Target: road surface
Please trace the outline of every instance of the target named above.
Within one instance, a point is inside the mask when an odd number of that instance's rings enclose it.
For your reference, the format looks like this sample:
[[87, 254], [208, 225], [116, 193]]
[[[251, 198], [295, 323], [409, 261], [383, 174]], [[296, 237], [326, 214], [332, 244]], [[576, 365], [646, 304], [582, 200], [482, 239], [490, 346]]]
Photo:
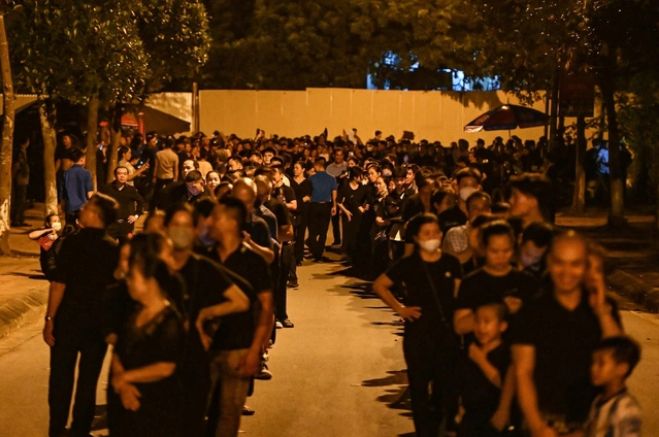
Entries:
[[[405, 366], [401, 349], [401, 327], [396, 324], [397, 317], [363, 287], [361, 282], [339, 274], [342, 268], [339, 264], [306, 265], [299, 269], [300, 288], [289, 292], [289, 314], [296, 326], [292, 329], [278, 331], [278, 340], [271, 352], [269, 366], [274, 375], [272, 381], [257, 381], [255, 394], [247, 403], [257, 411], [255, 416], [242, 419], [242, 435], [255, 437], [380, 436], [413, 436], [413, 427], [407, 402]], [[47, 401], [48, 349], [41, 339], [39, 326], [29, 326], [0, 341], [0, 437], [42, 437], [46, 435], [48, 415]], [[659, 416], [653, 413], [659, 406], [659, 320], [656, 315], [625, 311], [623, 317], [627, 331], [641, 342], [644, 348], [642, 361], [631, 380], [631, 389], [646, 411], [644, 436], [659, 436]], [[105, 375], [99, 385], [98, 405], [104, 405]], [[94, 435], [106, 435], [105, 425], [102, 421], [95, 426]]]

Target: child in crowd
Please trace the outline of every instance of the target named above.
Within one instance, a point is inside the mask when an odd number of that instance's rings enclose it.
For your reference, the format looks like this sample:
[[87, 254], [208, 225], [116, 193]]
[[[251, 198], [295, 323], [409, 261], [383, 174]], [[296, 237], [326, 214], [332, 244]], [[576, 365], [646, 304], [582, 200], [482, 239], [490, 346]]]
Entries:
[[603, 392], [594, 400], [589, 417], [584, 430], [573, 433], [568, 437], [639, 437], [641, 433], [641, 409], [635, 398], [628, 391], [625, 383], [640, 359], [640, 347], [637, 342], [626, 336], [605, 338], [594, 351], [591, 372], [592, 383], [596, 386], [602, 388]]
[[[461, 375], [461, 392], [462, 404], [465, 410], [458, 432], [458, 437], [484, 437], [497, 436], [503, 430], [494, 428], [493, 422], [498, 423], [502, 428], [508, 421], [510, 411], [500, 411], [501, 392], [507, 372], [511, 362], [510, 349], [501, 339], [508, 326], [506, 319], [508, 312], [507, 306], [502, 303], [488, 303], [475, 308], [475, 316], [474, 331], [476, 342], [469, 345], [468, 356]], [[505, 419], [494, 418], [502, 414]]]
[[532, 274], [540, 279], [545, 270], [545, 255], [553, 237], [553, 229], [550, 224], [542, 222], [537, 222], [529, 225], [523, 232], [519, 252], [519, 267], [523, 270]]
[[475, 308], [488, 303], [501, 303], [507, 305], [511, 314], [517, 313], [523, 305], [535, 297], [539, 289], [539, 284], [532, 275], [518, 270], [511, 264], [515, 250], [515, 242], [513, 230], [507, 222], [500, 220], [496, 220], [483, 225], [480, 232], [480, 244], [485, 260], [484, 266], [467, 275], [460, 285], [456, 303], [456, 310], [454, 316], [454, 329], [460, 335], [465, 335], [474, 331], [474, 322]]

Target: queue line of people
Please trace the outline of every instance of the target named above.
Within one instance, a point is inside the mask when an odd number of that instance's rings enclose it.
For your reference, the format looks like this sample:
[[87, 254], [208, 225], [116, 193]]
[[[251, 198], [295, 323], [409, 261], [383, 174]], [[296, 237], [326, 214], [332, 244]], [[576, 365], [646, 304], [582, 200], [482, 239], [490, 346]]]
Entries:
[[[261, 314], [273, 313], [276, 327], [292, 327], [286, 308], [287, 288], [298, 286], [296, 268], [303, 263], [306, 245], [314, 262], [326, 262], [326, 239], [331, 223], [334, 245], [359, 277], [375, 279], [373, 290], [405, 320], [405, 350], [416, 435], [437, 437], [442, 422], [448, 435], [485, 436], [504, 432], [524, 432], [534, 437], [584, 432], [595, 437], [607, 414], [618, 414], [630, 437], [641, 426], [638, 406], [624, 390], [624, 381], [639, 360], [638, 345], [624, 335], [615, 305], [606, 298], [601, 253], [582, 237], [572, 232], [557, 234], [551, 223], [554, 212], [552, 184], [540, 174], [520, 174], [507, 184], [493, 184], [480, 165], [457, 166], [454, 172], [427, 159], [415, 164], [397, 165], [398, 157], [376, 140], [357, 155], [349, 145], [332, 144], [322, 137], [291, 154], [300, 145], [257, 138], [254, 149], [232, 139], [216, 150], [212, 141], [205, 142], [220, 160], [205, 176], [200, 171], [203, 160], [187, 159], [181, 163], [181, 180], [157, 177], [161, 187], [150, 195], [147, 233], [151, 227], [167, 231], [175, 249], [194, 239], [206, 255], [232, 270], [221, 248], [225, 239], [232, 241], [221, 214], [227, 202], [244, 205], [246, 218], [231, 223], [239, 224], [235, 242], [268, 266], [270, 289], [243, 282], [240, 291], [256, 287]], [[216, 383], [217, 374], [208, 369], [209, 378], [191, 383], [197, 420], [223, 403], [220, 395], [212, 390], [210, 405], [199, 394]], [[197, 317], [184, 322], [183, 344], [190, 344], [190, 335], [212, 351], [215, 343], [206, 332], [206, 311], [197, 305]], [[194, 236], [170, 227], [172, 216], [159, 223], [159, 210], [173, 211], [180, 204], [194, 205], [198, 215], [191, 214]], [[273, 327], [259, 318], [261, 328], [241, 362], [252, 372], [256, 367], [256, 351], [266, 351]], [[613, 376], [592, 365], [592, 383], [588, 375], [592, 352], [604, 364], [621, 369]], [[121, 192], [128, 168], [116, 167], [114, 186]], [[586, 420], [596, 385], [606, 388]], [[613, 399], [626, 405], [625, 411], [601, 408]], [[208, 415], [210, 428], [220, 430], [220, 419]], [[133, 389], [117, 380], [116, 394]], [[115, 237], [131, 236], [134, 229], [126, 226]], [[139, 199], [125, 198], [124, 205], [139, 206]], [[261, 302], [261, 294], [271, 296], [271, 302]], [[234, 265], [240, 275], [254, 276]], [[116, 228], [118, 218], [104, 224]], [[181, 299], [174, 307], [184, 308], [187, 304]], [[219, 411], [236, 411], [225, 404]]]

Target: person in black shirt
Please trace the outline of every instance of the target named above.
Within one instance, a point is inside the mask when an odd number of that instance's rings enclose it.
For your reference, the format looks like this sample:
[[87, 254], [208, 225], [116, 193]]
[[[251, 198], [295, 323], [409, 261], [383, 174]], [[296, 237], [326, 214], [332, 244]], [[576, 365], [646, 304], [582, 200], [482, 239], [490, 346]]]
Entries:
[[114, 170], [115, 180], [104, 187], [101, 191], [116, 200], [119, 206], [118, 217], [116, 222], [108, 226], [108, 235], [114, 238], [124, 237], [125, 238], [132, 234], [134, 229], [134, 224], [139, 216], [142, 212], [144, 205], [144, 200], [135, 187], [131, 186], [127, 184], [128, 176], [128, 169], [120, 165]]
[[248, 215], [246, 206], [240, 200], [230, 197], [224, 197], [214, 211], [212, 224], [209, 229], [211, 236], [219, 243], [208, 251], [209, 257], [248, 281], [251, 286], [250, 290], [245, 290], [250, 300], [253, 312], [234, 314], [223, 319], [221, 328], [216, 333], [211, 348], [211, 371], [212, 383], [219, 391], [218, 397], [220, 405], [209, 409], [209, 435], [237, 436], [239, 428], [242, 409], [249, 389], [250, 380], [260, 369], [262, 353], [270, 338], [274, 319], [272, 288], [272, 280], [268, 266], [263, 257], [244, 244], [242, 230]]
[[479, 306], [474, 310], [476, 343], [470, 344], [460, 372], [460, 393], [463, 406], [466, 412], [462, 418], [458, 433], [458, 437], [495, 437], [507, 425], [510, 408], [508, 404], [508, 411], [503, 411], [503, 420], [494, 417], [499, 413], [501, 394], [511, 361], [509, 346], [502, 341], [502, 335], [508, 326], [506, 321], [507, 307], [501, 303], [488, 303]]
[[311, 200], [312, 190], [312, 186], [308, 179], [305, 178], [305, 168], [303, 162], [296, 162], [293, 167], [294, 176], [291, 180], [291, 187], [295, 192], [297, 202], [297, 206], [295, 214], [295, 257], [297, 266], [302, 264], [304, 252], [304, 241], [308, 223], [309, 205]]
[[51, 348], [49, 391], [50, 418], [49, 437], [60, 437], [65, 431], [73, 393], [76, 362], [80, 353], [75, 403], [73, 409], [73, 420], [70, 435], [75, 437], [88, 436], [94, 416], [97, 384], [107, 348], [102, 331], [102, 310], [103, 292], [114, 280], [114, 271], [117, 264], [118, 250], [117, 244], [105, 234], [107, 225], [116, 221], [118, 207], [115, 200], [103, 194], [94, 194], [80, 211], [79, 222], [82, 228], [80, 232], [65, 239], [56, 260], [57, 269], [50, 288], [45, 327], [43, 331], [44, 340]]
[[154, 435], [169, 437], [179, 436], [181, 431], [179, 413], [182, 404], [181, 393], [174, 374], [183, 353], [185, 333], [181, 316], [174, 306], [167, 299], [168, 294], [180, 294], [182, 283], [170, 274], [167, 266], [151, 248], [139, 241], [131, 245], [127, 285], [130, 295], [137, 303], [118, 333], [118, 338], [113, 353], [111, 371], [112, 377], [109, 389], [118, 395], [120, 402], [110, 401], [108, 408], [108, 423], [112, 435], [131, 437]]
[[337, 198], [337, 204], [343, 213], [342, 215], [343, 235], [343, 245], [342, 250], [347, 256], [349, 261], [356, 261], [358, 234], [365, 209], [367, 201], [367, 189], [362, 183], [362, 170], [358, 167], [349, 168], [348, 175], [348, 181], [342, 185], [338, 191]]
[[212, 197], [205, 185], [202, 175], [198, 170], [192, 170], [184, 176], [183, 183], [173, 183], [166, 187], [161, 193], [160, 200], [156, 207], [166, 210], [173, 206], [183, 202], [193, 205], [200, 199]]
[[[413, 237], [417, 247], [412, 255], [401, 259], [388, 271], [377, 278], [373, 285], [373, 289], [379, 297], [406, 321], [403, 348], [408, 370], [413, 416], [417, 437], [434, 437], [438, 435], [443, 416], [447, 419], [446, 427], [448, 431], [456, 431], [456, 425], [453, 419], [457, 411], [457, 398], [453, 398], [453, 374], [457, 357], [457, 341], [450, 322], [453, 316], [455, 294], [461, 281], [462, 273], [459, 261], [455, 257], [440, 251], [441, 232], [436, 215], [422, 214], [410, 221], [408, 231]], [[398, 301], [390, 290], [395, 286], [404, 289], [407, 297], [404, 304]]]
[[244, 239], [243, 243], [247, 245], [258, 254], [262, 256], [269, 266], [275, 261], [275, 253], [273, 249], [273, 239], [276, 235], [271, 235], [268, 224], [255, 213], [255, 206], [257, 199], [257, 187], [251, 179], [243, 178], [235, 182], [231, 192], [231, 196], [243, 202], [247, 210], [247, 219], [243, 224], [243, 235]]
[[[297, 211], [299, 203], [297, 199], [295, 191], [290, 187], [284, 186], [284, 171], [283, 167], [279, 165], [272, 166], [273, 172], [273, 183], [274, 187], [272, 197], [285, 205], [288, 212], [288, 218], [287, 227], [289, 223], [293, 234], [291, 240], [283, 242], [282, 251], [282, 275], [281, 280], [285, 283], [287, 287], [298, 288], [297, 268], [297, 263], [295, 257], [295, 233], [296, 219], [295, 215]], [[271, 205], [265, 205], [272, 210]], [[280, 227], [283, 222], [280, 219]]]
[[165, 219], [165, 227], [174, 247], [171, 266], [183, 279], [186, 287], [182, 296], [177, 299], [180, 311], [187, 327], [186, 346], [179, 375], [184, 395], [184, 403], [181, 415], [187, 434], [193, 436], [204, 436], [204, 420], [211, 381], [208, 356], [207, 351], [210, 347], [219, 318], [230, 314], [244, 312], [250, 308], [250, 302], [241, 289], [246, 288], [245, 282], [223, 267], [202, 256], [193, 253], [192, 249], [196, 238], [199, 217], [188, 204], [180, 204], [168, 210]]
[[516, 314], [524, 303], [528, 303], [537, 296], [540, 286], [532, 275], [513, 268], [512, 262], [515, 249], [513, 230], [505, 221], [497, 220], [484, 225], [481, 231], [481, 241], [485, 256], [485, 266], [467, 275], [461, 284], [457, 300], [455, 318], [455, 331], [462, 336], [473, 331], [474, 325], [474, 311], [477, 307], [490, 303], [496, 303], [507, 304], [510, 314]]
[[449, 188], [442, 187], [433, 193], [431, 200], [433, 206], [440, 222], [440, 226], [443, 234], [446, 234], [451, 228], [464, 225], [467, 221], [467, 216], [459, 207], [457, 203], [457, 195]]
[[563, 434], [579, 429], [587, 417], [595, 392], [590, 380], [591, 355], [603, 337], [619, 336], [622, 332], [619, 316], [614, 304], [607, 299], [601, 260], [596, 257], [590, 257], [586, 240], [572, 231], [559, 236], [555, 237], [548, 258], [548, 271], [554, 288], [522, 309], [511, 333], [512, 348], [519, 403], [530, 431], [533, 437]]

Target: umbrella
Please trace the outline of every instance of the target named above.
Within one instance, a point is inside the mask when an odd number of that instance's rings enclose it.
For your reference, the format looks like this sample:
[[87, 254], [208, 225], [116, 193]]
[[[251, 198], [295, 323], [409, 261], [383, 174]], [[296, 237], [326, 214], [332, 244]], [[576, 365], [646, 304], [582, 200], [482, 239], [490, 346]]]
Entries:
[[541, 127], [547, 124], [548, 118], [546, 114], [534, 109], [517, 105], [507, 104], [491, 110], [481, 115], [470, 123], [465, 126], [465, 132], [473, 132], [503, 130], [511, 130], [521, 128]]

